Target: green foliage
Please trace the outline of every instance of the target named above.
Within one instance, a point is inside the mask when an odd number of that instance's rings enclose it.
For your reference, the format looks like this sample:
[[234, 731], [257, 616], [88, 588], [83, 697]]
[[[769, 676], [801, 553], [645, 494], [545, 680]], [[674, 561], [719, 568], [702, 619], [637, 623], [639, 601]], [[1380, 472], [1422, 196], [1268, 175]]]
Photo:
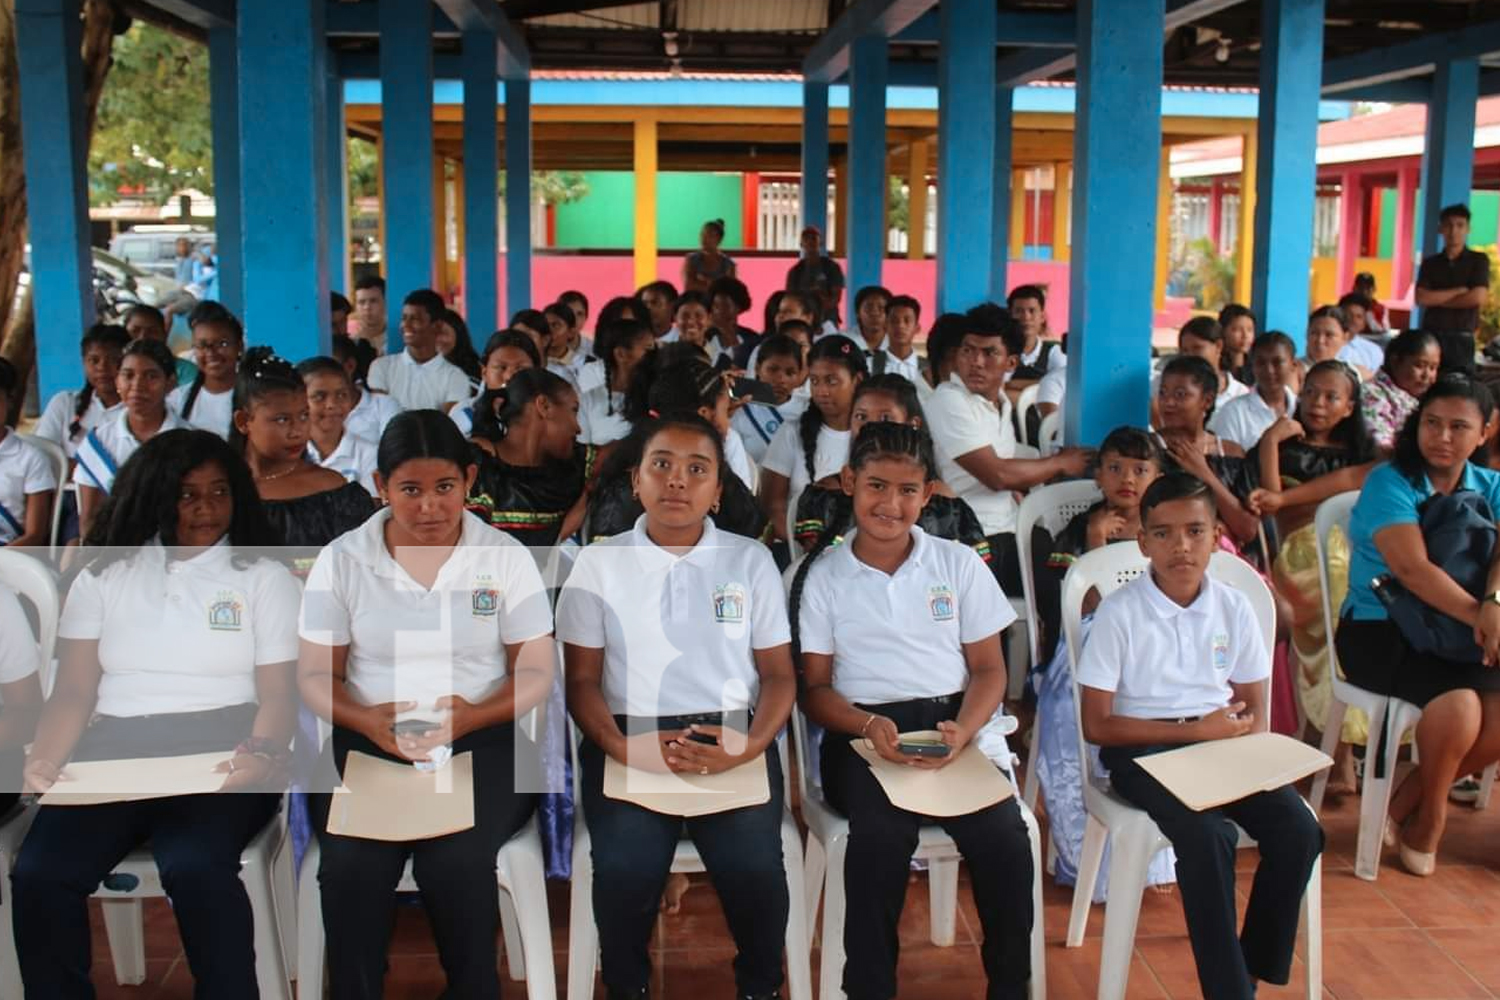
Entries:
[[138, 21], [113, 43], [111, 69], [100, 99], [96, 129], [92, 137], [89, 162], [91, 202], [105, 205], [117, 199], [122, 190], [138, 191], [163, 203], [178, 189], [189, 187], [212, 193], [212, 147], [207, 47]]
[[[541, 199], [546, 205], [553, 206], [580, 201], [589, 194], [589, 184], [584, 174], [576, 171], [533, 171], [531, 177], [532, 197]], [[500, 170], [498, 178], [499, 197], [503, 198], [506, 190], [506, 171]]]
[[1480, 309], [1479, 326], [1476, 338], [1479, 345], [1483, 346], [1500, 335], [1500, 248], [1495, 245], [1471, 247], [1486, 254], [1490, 262], [1490, 291], [1487, 303]]
[[1191, 295], [1200, 309], [1218, 310], [1233, 299], [1235, 265], [1233, 255], [1220, 256], [1212, 240], [1204, 237], [1188, 242], [1170, 268], [1176, 279], [1174, 286], [1181, 289], [1181, 294]]
[[349, 196], [351, 200], [369, 197], [378, 196], [379, 172], [377, 150], [375, 143], [365, 139], [350, 136], [346, 142], [346, 159]]
[[908, 231], [910, 200], [903, 181], [899, 176], [888, 176], [888, 197], [887, 201], [888, 215], [887, 224], [890, 230]]

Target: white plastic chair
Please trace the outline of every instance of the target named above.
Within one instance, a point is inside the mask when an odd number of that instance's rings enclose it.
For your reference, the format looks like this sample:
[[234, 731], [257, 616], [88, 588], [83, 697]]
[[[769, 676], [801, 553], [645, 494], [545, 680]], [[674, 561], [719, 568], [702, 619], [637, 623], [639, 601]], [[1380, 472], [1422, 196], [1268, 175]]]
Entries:
[[[60, 600], [55, 578], [50, 568], [40, 561], [26, 554], [0, 549], [0, 584], [10, 588], [35, 607], [39, 626], [38, 647], [44, 691], [48, 684], [56, 638]], [[14, 939], [14, 924], [11, 906], [10, 876], [14, 861], [35, 814], [34, 808], [18, 805], [0, 818], [0, 997], [22, 997], [23, 991]]]
[[1035, 406], [1039, 391], [1039, 383], [1034, 383], [1021, 391], [1016, 400], [1014, 407], [1014, 417], [1017, 433], [1017, 441], [1021, 443], [1027, 443], [1026, 430], [1029, 412]]
[[54, 497], [51, 514], [51, 522], [49, 538], [49, 558], [55, 561], [59, 544], [64, 493], [69, 486], [69, 460], [64, 449], [55, 442], [49, 439], [22, 433], [21, 438], [45, 453], [53, 465], [58, 484]]
[[[1381, 761], [1367, 754], [1361, 790], [1360, 817], [1356, 847], [1355, 874], [1371, 882], [1378, 878], [1385, 820], [1393, 787], [1392, 781], [1403, 737], [1421, 719], [1421, 708], [1409, 702], [1368, 691], [1342, 678], [1334, 639], [1338, 618], [1331, 602], [1328, 568], [1328, 539], [1335, 525], [1347, 536], [1352, 511], [1360, 491], [1348, 491], [1323, 501], [1317, 508], [1314, 522], [1323, 615], [1333, 693], [1322, 739], [1322, 750], [1332, 756], [1337, 748], [1348, 706], [1364, 710], [1373, 728], [1383, 719], [1384, 725], [1380, 739]], [[1326, 770], [1316, 775], [1309, 798], [1314, 811], [1320, 811], [1330, 773]], [[1473, 805], [1478, 810], [1487, 806], [1497, 769], [1493, 763], [1484, 772], [1480, 795]]]
[[[1090, 775], [1082, 787], [1088, 817], [1066, 941], [1068, 948], [1081, 946], [1106, 840], [1113, 844], [1099, 978], [1099, 1000], [1124, 1000], [1142, 894], [1151, 857], [1170, 843], [1145, 811], [1132, 806]], [[1078, 662], [1083, 600], [1091, 588], [1104, 597], [1146, 572], [1148, 564], [1137, 544], [1125, 541], [1091, 551], [1074, 563], [1064, 580], [1061, 605], [1063, 626], [1070, 656]], [[1215, 552], [1208, 571], [1217, 580], [1245, 594], [1251, 601], [1269, 653], [1275, 636], [1275, 604], [1263, 580], [1247, 563], [1227, 553]], [[1303, 928], [1305, 932], [1306, 997], [1317, 1000], [1322, 996], [1321, 857], [1314, 864], [1303, 898]], [[1078, 719], [1080, 760], [1089, 760], [1082, 727], [1081, 693], [1074, 687], [1074, 707]], [[1241, 832], [1241, 847], [1252, 842]]]
[[[1062, 530], [1074, 516], [1087, 510], [1103, 496], [1093, 480], [1076, 480], [1038, 487], [1026, 496], [1018, 510], [1016, 536], [1025, 605], [1024, 613], [1032, 663], [1040, 666], [1048, 661], [1053, 651], [1040, 648], [1041, 638], [1036, 608], [1036, 587], [1033, 570], [1032, 533], [1038, 523], [1053, 536]], [[1024, 798], [1027, 807], [1034, 809], [1038, 794], [1037, 765], [1040, 742], [1038, 730], [1033, 722], [1025, 773]]]
[[[594, 996], [599, 947], [592, 903], [592, 869], [591, 840], [584, 816], [578, 750], [580, 734], [569, 721], [574, 751], [573, 779], [575, 816], [569, 922], [567, 1000], [589, 1000]], [[781, 824], [781, 839], [790, 905], [785, 933], [788, 1000], [813, 1000], [810, 963], [811, 937], [807, 913], [799, 904], [805, 897], [801, 837], [790, 809], [791, 801], [788, 770], [792, 766], [786, 751], [786, 739], [778, 739], [783, 775], [785, 807]], [[707, 870], [691, 838], [684, 837], [678, 844], [670, 869], [671, 873], [702, 873]]]
[[[823, 903], [819, 1000], [835, 1000], [844, 996], [841, 984], [844, 965], [845, 859], [850, 823], [828, 805], [816, 780], [809, 772], [812, 758], [806, 720], [799, 709], [794, 709], [792, 723], [798, 761], [797, 778], [803, 819], [808, 828], [805, 865], [806, 917], [809, 927], [816, 917], [820, 895]], [[933, 944], [945, 948], [954, 944], [960, 854], [954, 842], [939, 825], [925, 823], [920, 829], [918, 847], [914, 857], [928, 862], [930, 931]], [[1045, 926], [1042, 891], [1043, 862], [1038, 825], [1030, 809], [1022, 802], [1019, 807], [1028, 831], [1034, 868], [1031, 949], [1032, 974], [1028, 989], [1031, 1000], [1046, 1000]]]
[[1040, 424], [1038, 436], [1038, 445], [1042, 455], [1047, 456], [1055, 453], [1062, 448], [1063, 418], [1063, 410], [1059, 407], [1043, 417]]

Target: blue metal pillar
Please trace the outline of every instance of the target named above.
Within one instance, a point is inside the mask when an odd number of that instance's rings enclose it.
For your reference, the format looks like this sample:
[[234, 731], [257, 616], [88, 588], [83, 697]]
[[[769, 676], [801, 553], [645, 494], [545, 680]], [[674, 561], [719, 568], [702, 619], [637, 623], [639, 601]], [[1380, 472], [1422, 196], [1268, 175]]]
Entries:
[[828, 247], [827, 219], [829, 152], [829, 86], [826, 82], [806, 80], [803, 85], [803, 106], [801, 196], [802, 225], [816, 227], [824, 235], [824, 248]]
[[994, 90], [995, 109], [991, 190], [991, 230], [988, 236], [991, 269], [988, 289], [990, 301], [1003, 302], [1008, 294], [1008, 268], [1012, 203], [1011, 190], [1014, 178], [1012, 166], [1014, 89], [1010, 86], [997, 86]]
[[211, 27], [208, 32], [210, 101], [215, 202], [215, 246], [219, 261], [219, 296], [223, 305], [238, 316], [243, 314], [245, 300], [242, 241], [241, 165], [240, 152], [237, 46], [234, 26]]
[[860, 287], [880, 284], [886, 243], [885, 206], [887, 198], [886, 91], [888, 72], [888, 40], [882, 35], [866, 35], [852, 42], [849, 77], [849, 173], [847, 275], [848, 302], [845, 315], [853, 317], [853, 297]]
[[466, 319], [477, 339], [484, 339], [499, 326], [497, 255], [498, 249], [498, 129], [497, 124], [496, 37], [490, 32], [470, 31], [462, 36], [463, 116], [464, 213], [463, 282]]
[[[946, 0], [939, 6], [937, 243], [936, 288], [939, 312], [961, 311], [986, 298], [992, 278], [993, 242], [985, 224], [992, 219], [995, 177], [989, 161], [996, 152], [998, 117], [982, 113], [987, 103], [999, 97], [995, 85], [996, 7], [992, 0]], [[1005, 169], [1009, 172], [1009, 131], [1007, 127]], [[920, 233], [921, 225], [913, 225], [912, 232]]]
[[1474, 139], [1479, 80], [1479, 62], [1473, 58], [1436, 63], [1427, 113], [1426, 139], [1421, 178], [1422, 203], [1419, 218], [1419, 257], [1441, 251], [1441, 239], [1438, 232], [1440, 209], [1451, 204], [1469, 204], [1472, 193]]
[[1114, 0], [1079, 0], [1077, 7], [1077, 117], [1073, 195], [1073, 249], [1070, 270], [1070, 327], [1068, 378], [1064, 419], [1068, 444], [1097, 444], [1112, 428], [1124, 424], [1144, 426], [1147, 421], [1161, 139], [1161, 115], [1165, 0], [1140, 0], [1126, 5]]
[[506, 225], [506, 308], [511, 313], [531, 307], [531, 180], [532, 146], [530, 122], [530, 81], [526, 78], [505, 80], [505, 163], [507, 182], [505, 195]]
[[243, 317], [250, 343], [270, 345], [280, 354], [293, 360], [331, 352], [327, 241], [323, 106], [325, 99], [324, 0], [282, 0], [276, 4], [244, 3], [237, 14], [241, 180], [240, 205], [252, 207], [241, 218], [245, 299]]
[[1322, 79], [1324, 0], [1263, 0], [1259, 84], [1258, 151], [1252, 272], [1252, 307], [1264, 329], [1280, 329], [1290, 334], [1301, 349], [1306, 329], [1316, 194], [1316, 159], [1318, 116]]
[[344, 82], [336, 71], [326, 73], [325, 140], [326, 168], [324, 174], [326, 180], [327, 244], [330, 286], [352, 300], [350, 239], [348, 225], [347, 147]]
[[35, 324], [39, 390], [44, 401], [63, 389], [75, 388], [83, 381], [77, 341], [95, 318], [90, 253], [86, 161], [88, 144], [84, 108], [80, 10], [81, 0], [16, 0], [16, 52], [19, 64], [21, 120], [31, 256], [32, 296]]
[[381, 85], [384, 163], [383, 209], [385, 213], [388, 343], [392, 351], [403, 350], [400, 328], [401, 302], [411, 291], [434, 286], [434, 206], [432, 4], [420, 1], [379, 4], [379, 29], [382, 42], [379, 53]]

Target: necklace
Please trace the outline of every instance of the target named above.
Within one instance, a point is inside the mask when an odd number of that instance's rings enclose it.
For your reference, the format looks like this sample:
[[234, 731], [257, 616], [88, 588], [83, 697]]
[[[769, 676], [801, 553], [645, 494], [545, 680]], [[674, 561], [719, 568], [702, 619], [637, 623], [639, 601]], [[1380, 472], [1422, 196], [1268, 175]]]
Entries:
[[264, 475], [259, 475], [255, 477], [255, 482], [266, 482], [282, 478], [298, 470], [303, 464], [303, 460], [298, 459], [289, 467], [283, 471]]

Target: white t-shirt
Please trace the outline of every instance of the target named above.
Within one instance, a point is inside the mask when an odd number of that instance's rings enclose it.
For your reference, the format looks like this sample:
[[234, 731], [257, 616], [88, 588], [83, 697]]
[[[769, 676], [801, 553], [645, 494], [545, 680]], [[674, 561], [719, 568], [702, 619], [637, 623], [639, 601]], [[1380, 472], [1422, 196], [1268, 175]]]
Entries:
[[871, 705], [954, 694], [967, 688], [969, 673], [962, 645], [998, 634], [1017, 618], [992, 573], [971, 546], [930, 536], [913, 526], [914, 548], [892, 576], [857, 559], [851, 543], [858, 531], [852, 531], [842, 543], [815, 561], [806, 577], [801, 594], [799, 638], [802, 651], [833, 656], [833, 688], [852, 703]]
[[738, 432], [731, 426], [723, 441], [726, 462], [730, 469], [745, 485], [749, 489], [753, 490], [755, 485], [747, 449]]
[[345, 419], [345, 430], [369, 441], [377, 443], [389, 421], [402, 410], [400, 404], [389, 395], [372, 392], [366, 389], [361, 391], [359, 401]]
[[[1052, 341], [1039, 337], [1034, 347], [1029, 353], [1024, 351], [1019, 356], [1017, 367], [1037, 367], [1044, 345], [1050, 342], [1053, 346], [1048, 352], [1044, 374], [1052, 372], [1066, 367], [1067, 359], [1060, 342]], [[1006, 381], [1010, 381], [1013, 372], [1006, 375]]]
[[40, 654], [30, 625], [20, 601], [15, 592], [4, 585], [0, 585], [0, 685], [15, 683], [37, 673], [40, 667]]
[[940, 478], [971, 506], [986, 535], [1015, 531], [1017, 505], [1010, 490], [992, 491], [961, 466], [956, 459], [982, 448], [990, 448], [1001, 460], [1014, 458], [1016, 442], [1010, 403], [1003, 395], [999, 406], [970, 391], [956, 374], [932, 394], [925, 407], [934, 443]]
[[183, 409], [191, 389], [191, 384], [174, 388], [167, 398], [168, 408], [182, 417], [186, 426], [210, 431], [227, 440], [232, 426], [233, 404], [233, 388], [218, 393], [210, 392], [206, 387], [200, 390], [196, 397], [190, 414], [183, 415]]
[[1066, 365], [1049, 370], [1039, 381], [1036, 404], [1049, 403], [1060, 407], [1065, 396], [1067, 383], [1067, 369]]
[[720, 531], [707, 518], [698, 545], [679, 557], [653, 544], [646, 532], [644, 514], [631, 531], [583, 548], [559, 597], [556, 635], [565, 643], [604, 650], [603, 695], [612, 712], [642, 719], [754, 708], [759, 690], [759, 674], [752, 654], [791, 642], [781, 581], [768, 550], [756, 541]]
[[1117, 715], [1160, 720], [1207, 715], [1233, 702], [1231, 683], [1248, 684], [1269, 678], [1272, 663], [1254, 612], [1246, 596], [1206, 575], [1198, 597], [1185, 608], [1163, 594], [1148, 572], [1102, 600], [1096, 612], [1091, 630], [1079, 658], [1076, 674], [1078, 684], [1114, 693], [1112, 712]]
[[376, 359], [369, 368], [367, 381], [371, 390], [388, 392], [403, 409], [441, 409], [444, 404], [462, 402], [471, 396], [471, 386], [465, 373], [439, 354], [424, 362], [416, 362], [404, 349], [401, 353]]
[[223, 540], [188, 561], [169, 561], [160, 540], [151, 540], [136, 553], [109, 565], [98, 576], [87, 570], [78, 575], [68, 595], [58, 628], [60, 638], [99, 641], [100, 679], [96, 712], [121, 717], [208, 711], [257, 701], [255, 667], [298, 660], [296, 622], [300, 593], [296, 579], [283, 564], [267, 559], [253, 560], [242, 568], [234, 565], [232, 548]]
[[307, 446], [308, 459], [324, 468], [339, 472], [348, 482], [356, 482], [365, 487], [372, 497], [379, 497], [373, 478], [377, 460], [377, 445], [346, 430], [337, 446], [327, 457], [321, 456], [313, 442], [309, 440]]
[[[143, 443], [137, 439], [129, 428], [127, 411], [122, 408], [115, 416], [101, 423], [88, 434], [77, 450], [73, 481], [77, 485], [95, 488], [108, 493], [119, 470]], [[168, 405], [163, 423], [157, 430], [157, 434], [176, 429], [186, 429], [190, 426]]]
[[1383, 366], [1386, 354], [1379, 344], [1360, 335], [1355, 335], [1350, 342], [1342, 347], [1336, 356], [1338, 360], [1365, 368], [1372, 374]]
[[308, 577], [298, 631], [306, 641], [331, 646], [349, 646], [346, 685], [354, 697], [365, 704], [417, 701], [417, 712], [431, 711], [437, 698], [455, 694], [474, 704], [490, 696], [507, 678], [506, 645], [526, 642], [552, 632], [552, 618], [541, 576], [526, 548], [503, 532], [492, 529], [473, 514], [464, 513], [461, 538], [429, 589], [416, 582], [388, 551], [383, 533], [391, 512], [386, 508], [323, 548]]
[[[764, 469], [784, 476], [790, 480], [789, 496], [794, 500], [809, 484], [805, 455], [800, 436], [801, 416], [787, 420], [777, 429], [766, 450], [762, 465]], [[839, 473], [848, 460], [851, 437], [850, 430], [838, 431], [823, 423], [818, 432], [814, 458], [814, 481]]]
[[612, 393], [602, 384], [581, 391], [579, 415], [580, 432], [577, 439], [580, 443], [601, 446], [626, 437], [631, 432], [631, 425], [622, 414], [626, 396], [622, 393]]
[[21, 535], [25, 525], [27, 496], [54, 491], [59, 487], [52, 459], [39, 448], [27, 441], [14, 431], [6, 431], [0, 441], [0, 545], [5, 545]]
[[65, 390], [55, 394], [49, 401], [33, 430], [34, 435], [53, 441], [64, 448], [69, 458], [73, 458], [87, 431], [120, 412], [124, 403], [116, 403], [114, 407], [105, 407], [96, 394], [91, 394], [89, 403], [79, 421], [80, 429], [76, 436], [69, 437], [68, 429], [75, 419], [74, 414], [77, 398], [77, 391]]
[[883, 374], [899, 374], [915, 385], [925, 382], [922, 376], [921, 367], [921, 359], [915, 349], [904, 359], [896, 358], [887, 348], [881, 348], [875, 353], [884, 358]]
[[[1224, 440], [1232, 441], [1247, 451], [1257, 443], [1262, 435], [1276, 420], [1277, 416], [1260, 396], [1258, 392], [1252, 390], [1226, 403], [1222, 408], [1217, 407], [1207, 423], [1207, 430]], [[1296, 412], [1297, 394], [1289, 387], [1284, 387], [1287, 416]]]

